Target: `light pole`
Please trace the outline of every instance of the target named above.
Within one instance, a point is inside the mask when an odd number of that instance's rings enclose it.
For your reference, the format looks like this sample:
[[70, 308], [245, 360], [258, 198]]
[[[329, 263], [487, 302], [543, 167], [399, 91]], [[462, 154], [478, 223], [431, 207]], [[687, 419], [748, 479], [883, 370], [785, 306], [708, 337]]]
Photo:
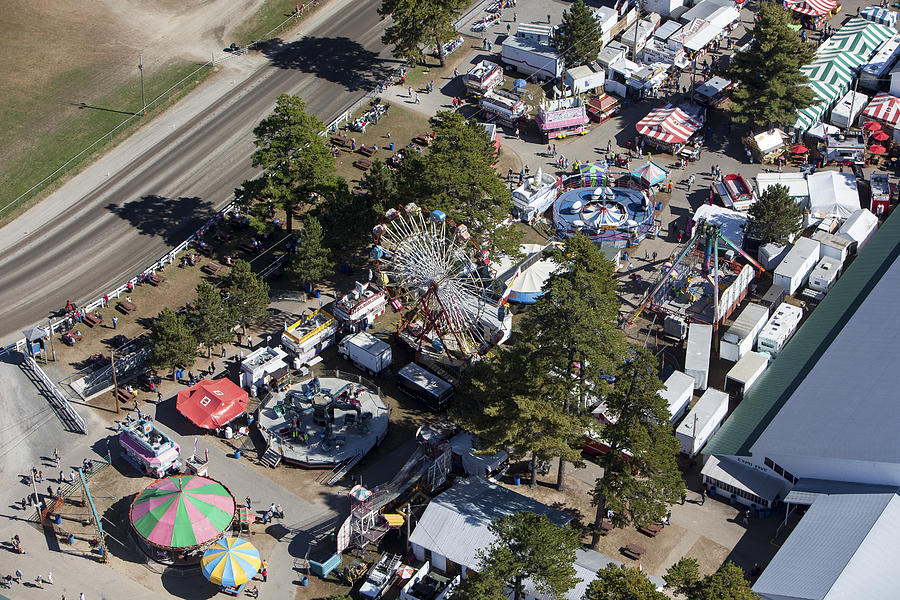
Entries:
[[142, 114], [146, 116], [146, 106], [144, 92], [143, 66], [142, 54], [139, 57], [139, 65], [141, 89], [142, 110]]

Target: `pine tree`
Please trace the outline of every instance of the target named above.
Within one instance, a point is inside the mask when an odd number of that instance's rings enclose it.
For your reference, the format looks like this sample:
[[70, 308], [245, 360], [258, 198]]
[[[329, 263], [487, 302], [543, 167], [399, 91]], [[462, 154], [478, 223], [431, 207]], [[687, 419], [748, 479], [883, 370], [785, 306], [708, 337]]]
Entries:
[[[564, 442], [579, 455], [584, 432], [592, 421], [587, 409], [598, 402], [606, 392], [607, 380], [622, 361], [625, 349], [624, 339], [616, 324], [616, 316], [619, 308], [613, 264], [603, 257], [587, 236], [577, 235], [567, 239], [562, 249], [554, 252], [553, 257], [560, 266], [545, 283], [542, 295], [523, 320], [522, 334], [536, 350], [536, 359], [547, 367], [540, 370], [544, 399], [557, 403], [583, 421], [584, 425], [569, 431]], [[562, 492], [565, 488], [565, 472], [567, 461], [560, 459], [556, 487]]]
[[608, 566], [598, 571], [596, 579], [590, 583], [584, 595], [582, 600], [668, 600], [666, 594], [659, 592], [644, 572], [638, 569], [627, 566], [610, 563]]
[[236, 322], [242, 326], [244, 335], [249, 324], [258, 324], [264, 321], [268, 315], [267, 309], [269, 301], [269, 285], [253, 272], [249, 263], [239, 259], [234, 262], [231, 272], [225, 280], [224, 285], [228, 298], [227, 303], [231, 316], [231, 322]]
[[675, 462], [680, 448], [670, 425], [670, 416], [666, 402], [657, 392], [663, 387], [657, 375], [658, 361], [648, 350], [634, 348], [629, 360], [625, 361], [618, 370], [615, 386], [605, 399], [609, 417], [613, 422], [604, 426], [600, 433], [610, 446], [609, 452], [598, 457], [604, 475], [597, 480], [593, 494], [597, 509], [592, 544], [596, 548], [600, 539], [599, 528], [609, 509], [615, 512], [611, 522], [616, 526], [631, 524], [643, 526], [659, 522], [666, 514], [668, 506], [680, 498], [686, 487]]
[[190, 314], [188, 320], [197, 341], [206, 346], [208, 352], [207, 357], [211, 356], [212, 346], [230, 341], [233, 337], [232, 330], [233, 325], [232, 314], [218, 289], [207, 281], [201, 281], [197, 286], [196, 290], [198, 295], [195, 308]]
[[424, 58], [424, 49], [429, 46], [437, 48], [441, 66], [445, 64], [444, 44], [457, 36], [454, 23], [462, 11], [469, 3], [465, 0], [383, 0], [378, 12], [382, 19], [390, 16], [393, 24], [387, 27], [381, 41], [386, 45], [393, 45], [394, 56], [414, 62], [422, 62]]
[[235, 190], [235, 195], [241, 206], [248, 207], [254, 203], [273, 201], [285, 211], [287, 230], [291, 232], [295, 210], [310, 202], [313, 195], [328, 190], [333, 186], [336, 167], [335, 159], [319, 132], [325, 129], [325, 124], [314, 115], [307, 112], [305, 102], [298, 96], [283, 94], [278, 97], [274, 112], [262, 120], [254, 130], [256, 150], [251, 157], [252, 166], [264, 170], [257, 178], [243, 182], [242, 187]]
[[791, 235], [796, 233], [801, 229], [802, 221], [802, 211], [800, 206], [789, 194], [788, 188], [780, 184], [776, 184], [768, 187], [753, 205], [748, 209], [748, 218], [745, 228], [745, 234], [763, 244], [770, 243], [784, 244], [788, 241]]
[[789, 27], [790, 21], [789, 13], [773, 2], [764, 2], [759, 5], [759, 13], [753, 32], [753, 40], [748, 50], [735, 53], [728, 77], [739, 83], [731, 95], [735, 105], [732, 111], [732, 118], [735, 122], [748, 125], [753, 129], [763, 126], [767, 129], [774, 125], [792, 125], [797, 117], [796, 112], [814, 104], [815, 96], [812, 90], [804, 84], [809, 80], [798, 70], [802, 66], [813, 61], [814, 54], [813, 47], [800, 39]]
[[577, 549], [580, 545], [578, 531], [569, 526], [557, 526], [546, 516], [528, 512], [521, 512], [516, 514], [495, 519], [488, 527], [495, 539], [490, 546], [478, 552], [479, 560], [479, 572], [485, 577], [502, 583], [513, 590], [513, 600], [521, 600], [524, 592], [524, 582], [529, 579], [539, 591], [559, 599], [580, 581], [576, 576], [574, 565]]
[[664, 579], [667, 587], [688, 600], [758, 600], [758, 596], [753, 592], [750, 583], [745, 577], [743, 570], [730, 561], [724, 564], [721, 568], [711, 575], [705, 576], [700, 575], [698, 561], [693, 558], [683, 558], [668, 569]]
[[514, 256], [518, 255], [521, 231], [500, 225], [508, 217], [512, 207], [511, 193], [497, 175], [493, 165], [496, 160], [495, 149], [482, 125], [474, 121], [466, 121], [459, 112], [440, 111], [430, 121], [436, 136], [427, 153], [420, 155], [414, 152], [405, 157], [397, 173], [398, 196], [402, 198], [412, 198], [424, 208], [443, 211], [451, 222], [466, 224], [474, 238], [487, 237], [492, 250], [496, 249]]
[[170, 308], [165, 307], [151, 324], [149, 337], [151, 352], [149, 362], [151, 367], [158, 370], [167, 370], [172, 372], [174, 377], [175, 367], [179, 366], [190, 367], [193, 363], [197, 352], [198, 344], [193, 331], [188, 325], [184, 316], [173, 312]]
[[508, 596], [505, 591], [503, 583], [489, 575], [485, 575], [474, 571], [468, 571], [466, 575], [466, 579], [462, 580], [459, 585], [454, 591], [452, 595], [453, 600], [508, 600]]
[[328, 248], [324, 244], [324, 234], [318, 219], [309, 215], [305, 215], [302, 220], [302, 228], [298, 235], [297, 250], [291, 257], [289, 265], [290, 270], [304, 283], [312, 284], [322, 279], [333, 267]]
[[341, 248], [344, 255], [372, 243], [372, 229], [381, 221], [385, 211], [383, 202], [393, 206], [395, 197], [395, 187], [391, 170], [379, 160], [375, 160], [361, 183], [361, 187], [368, 192], [364, 194], [353, 194], [345, 184], [337, 186], [334, 192], [327, 194], [315, 212], [323, 230], [327, 233], [325, 244], [334, 249]]
[[584, 4], [583, 0], [576, 0], [569, 10], [563, 12], [562, 20], [557, 33], [557, 47], [564, 58], [566, 66], [570, 68], [588, 64], [596, 60], [602, 47], [601, 32], [597, 21], [589, 8]]

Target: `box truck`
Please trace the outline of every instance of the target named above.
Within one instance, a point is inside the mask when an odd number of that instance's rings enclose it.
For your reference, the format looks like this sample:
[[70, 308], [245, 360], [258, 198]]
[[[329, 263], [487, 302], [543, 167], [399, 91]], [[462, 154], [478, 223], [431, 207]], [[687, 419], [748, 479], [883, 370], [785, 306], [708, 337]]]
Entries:
[[671, 418], [670, 423], [674, 426], [684, 414], [688, 407], [693, 397], [694, 387], [694, 378], [680, 371], [674, 371], [666, 380], [663, 388], [659, 392], [660, 396], [664, 398], [667, 402]]
[[720, 347], [720, 358], [735, 362], [740, 360], [744, 354], [752, 350], [758, 334], [769, 318], [769, 308], [758, 304], [749, 303], [741, 312], [732, 324], [722, 336]]
[[712, 324], [690, 323], [689, 329], [685, 361], [685, 373], [693, 378], [695, 382], [695, 389], [703, 390], [707, 389], [710, 356], [712, 340]]
[[805, 284], [810, 273], [820, 258], [820, 242], [801, 236], [775, 270], [773, 276], [773, 283], [782, 286], [786, 291], [788, 295], [793, 295]]
[[804, 312], [798, 307], [783, 302], [775, 311], [760, 333], [757, 339], [757, 352], [765, 352], [774, 357], [782, 350], [798, 327]]
[[345, 359], [349, 360], [367, 373], [378, 375], [391, 366], [392, 358], [391, 345], [365, 332], [360, 332], [340, 340], [338, 351]]
[[725, 392], [740, 402], [752, 386], [768, 366], [769, 358], [765, 355], [754, 351], [750, 351], [745, 354], [732, 368], [726, 376], [725, 385]]
[[676, 429], [676, 437], [680, 442], [682, 452], [692, 458], [698, 454], [710, 438], [717, 430], [727, 415], [729, 402], [729, 397], [725, 392], [709, 387]]
[[562, 76], [565, 64], [563, 58], [550, 46], [515, 37], [509, 37], [503, 43], [501, 49], [501, 58], [504, 64], [527, 76], [533, 75], [538, 81], [547, 80], [556, 80]]

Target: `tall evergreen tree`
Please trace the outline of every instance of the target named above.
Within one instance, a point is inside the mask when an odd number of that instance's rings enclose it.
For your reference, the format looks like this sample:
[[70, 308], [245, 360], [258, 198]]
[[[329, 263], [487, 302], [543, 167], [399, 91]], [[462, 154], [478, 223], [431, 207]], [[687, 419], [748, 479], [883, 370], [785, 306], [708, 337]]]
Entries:
[[399, 204], [397, 194], [397, 182], [393, 171], [380, 159], [376, 159], [361, 181], [360, 186], [366, 192], [373, 211], [380, 217], [387, 209], [392, 208]]
[[748, 218], [745, 228], [746, 235], [758, 240], [763, 244], [772, 242], [780, 244], [786, 243], [791, 235], [797, 233], [802, 227], [802, 211], [800, 206], [789, 194], [788, 188], [780, 184], [776, 184], [767, 188], [753, 205], [748, 209]]
[[735, 53], [729, 77], [740, 84], [731, 94], [735, 105], [732, 111], [732, 119], [737, 123], [749, 125], [751, 129], [790, 125], [796, 120], [796, 111], [811, 106], [815, 100], [814, 92], [804, 84], [809, 80], [798, 70], [802, 66], [813, 61], [814, 54], [813, 47], [800, 39], [790, 27], [790, 14], [772, 1], [759, 3], [757, 21], [752, 33], [753, 39], [748, 50]]
[[618, 527], [631, 523], [642, 526], [658, 522], [666, 515], [667, 507], [680, 498], [685, 486], [676, 462], [680, 447], [670, 425], [670, 416], [666, 402], [657, 392], [662, 386], [657, 374], [658, 361], [648, 350], [632, 349], [632, 357], [619, 368], [615, 385], [605, 400], [609, 417], [613, 422], [604, 426], [600, 433], [610, 446], [609, 452], [598, 457], [604, 475], [597, 480], [594, 491], [594, 501], [597, 507], [592, 544], [596, 549], [599, 542], [601, 521], [611, 509], [614, 513], [612, 523]]
[[221, 344], [229, 341], [233, 338], [232, 329], [233, 325], [232, 314], [225, 302], [219, 289], [206, 281], [201, 281], [196, 287], [197, 295], [196, 307], [189, 315], [189, 323], [198, 342], [206, 346], [208, 358], [211, 354], [213, 345]]
[[577, 549], [580, 545], [578, 531], [568, 525], [560, 527], [556, 525], [546, 516], [528, 512], [521, 512], [516, 514], [495, 519], [488, 527], [496, 539], [490, 546], [478, 552], [479, 560], [479, 572], [485, 577], [501, 582], [513, 590], [513, 600], [521, 600], [524, 592], [524, 582], [529, 579], [539, 591], [558, 599], [562, 597], [580, 581], [576, 576], [574, 565]]
[[[543, 294], [523, 320], [522, 334], [535, 349], [536, 358], [547, 367], [540, 369], [544, 400], [555, 402], [584, 421], [584, 426], [573, 429], [565, 436], [565, 441], [580, 458], [579, 449], [583, 440], [583, 432], [589, 425], [591, 418], [587, 409], [600, 400], [606, 391], [608, 378], [615, 372], [624, 357], [625, 340], [615, 322], [619, 306], [612, 263], [603, 257], [587, 236], [577, 235], [567, 239], [562, 249], [554, 251], [553, 257], [560, 266], [549, 278], [543, 288]], [[556, 487], [561, 491], [565, 489], [565, 472], [567, 461], [560, 459]]]
[[[348, 250], [352, 251], [371, 244], [373, 227], [380, 223], [384, 212], [381, 198], [388, 198], [387, 194], [393, 194], [390, 190], [393, 185], [393, 174], [380, 160], [376, 160], [362, 182], [362, 186], [365, 190], [369, 184], [373, 191], [362, 194], [353, 194], [345, 184], [337, 186], [335, 190], [324, 197], [324, 201], [318, 206], [315, 212], [325, 234], [325, 243], [333, 249], [342, 248], [342, 254], [346, 254]], [[338, 180], [343, 183], [343, 179]]]
[[517, 256], [522, 233], [518, 230], [501, 226], [501, 222], [508, 217], [512, 207], [511, 193], [497, 175], [493, 165], [496, 160], [495, 149], [482, 125], [474, 121], [467, 121], [457, 112], [440, 111], [430, 121], [436, 136], [428, 152], [421, 155], [413, 152], [406, 156], [397, 173], [397, 185], [400, 198], [412, 198], [426, 209], [443, 211], [450, 220], [458, 224], [466, 224], [474, 239], [487, 238], [492, 248]]
[[[546, 380], [536, 374], [547, 372], [551, 368], [522, 337], [516, 337], [512, 344], [498, 350], [490, 358], [476, 363], [465, 373], [451, 410], [456, 422], [482, 439], [486, 453], [507, 450], [514, 456], [531, 456], [530, 485], [536, 486], [536, 467], [538, 461], [548, 461], [554, 457], [569, 461], [580, 461], [580, 449], [571, 442], [574, 432], [584, 432], [585, 418], [579, 413], [569, 410], [545, 389]], [[523, 377], [522, 365], [529, 365], [530, 377]]]
[[591, 582], [585, 592], [582, 600], [667, 600], [668, 596], [657, 590], [644, 571], [624, 565], [618, 565], [611, 563], [597, 573], [597, 578]]
[[268, 284], [255, 274], [247, 261], [239, 259], [235, 261], [229, 274], [224, 283], [224, 288], [228, 296], [227, 304], [231, 315], [231, 322], [241, 324], [244, 336], [248, 325], [261, 323], [268, 317], [269, 289]]
[[185, 317], [166, 307], [160, 312], [155, 320], [151, 323], [149, 340], [151, 351], [149, 362], [153, 369], [171, 371], [174, 379], [175, 366], [190, 367], [194, 361], [198, 346], [194, 333], [187, 323]]
[[751, 584], [745, 577], [743, 570], [730, 561], [727, 562], [713, 574], [706, 576], [700, 575], [698, 562], [693, 558], [683, 558], [668, 569], [665, 577], [666, 587], [689, 600], [758, 600], [758, 596], [752, 591]]
[[333, 266], [329, 249], [324, 244], [324, 235], [322, 227], [317, 219], [307, 214], [303, 216], [302, 228], [298, 236], [297, 245], [297, 250], [291, 257], [289, 266], [291, 270], [302, 282], [311, 284], [320, 280], [330, 271]]
[[381, 41], [386, 45], [393, 45], [393, 53], [397, 57], [421, 63], [428, 47], [437, 47], [441, 66], [445, 64], [446, 57], [443, 45], [457, 36], [454, 25], [462, 10], [468, 6], [467, 0], [383, 0], [378, 12], [382, 19], [390, 16], [393, 22], [385, 31]]
[[256, 202], [272, 201], [285, 210], [287, 230], [292, 231], [294, 211], [310, 202], [313, 195], [329, 189], [333, 186], [336, 167], [335, 159], [319, 134], [326, 126], [314, 115], [307, 112], [305, 102], [298, 96], [283, 94], [278, 97], [274, 112], [262, 120], [254, 130], [256, 151], [251, 156], [251, 165], [264, 170], [257, 178], [244, 182], [241, 188], [235, 190], [235, 195], [242, 206], [249, 206]]
[[583, 0], [576, 0], [571, 6], [571, 8], [563, 13], [562, 20], [557, 32], [557, 47], [564, 58], [567, 67], [574, 67], [588, 64], [596, 60], [602, 47], [601, 32], [597, 21], [590, 9], [584, 4]]
[[453, 600], [508, 600], [508, 596], [504, 588], [504, 584], [491, 576], [469, 570], [466, 575], [466, 579], [462, 580], [459, 585], [454, 591], [452, 595]]

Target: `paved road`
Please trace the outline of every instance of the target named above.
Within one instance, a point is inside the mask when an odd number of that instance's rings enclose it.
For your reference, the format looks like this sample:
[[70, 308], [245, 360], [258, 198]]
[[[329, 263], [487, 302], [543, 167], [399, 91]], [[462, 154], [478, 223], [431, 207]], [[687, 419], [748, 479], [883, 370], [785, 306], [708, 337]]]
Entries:
[[[46, 317], [70, 299], [77, 302], [89, 301], [145, 268], [148, 262], [188, 236], [200, 223], [223, 206], [236, 186], [254, 174], [248, 158], [252, 150], [252, 128], [272, 109], [278, 93], [300, 94], [310, 109], [327, 123], [358, 99], [393, 66], [380, 41], [384, 26], [377, 14], [378, 0], [351, 2], [332, 0], [319, 10], [332, 12], [308, 35], [291, 44], [277, 42], [264, 50], [263, 66], [181, 126], [130, 156], [94, 186], [67, 185], [55, 195], [56, 212], [39, 206], [0, 232], [0, 346], [20, 338], [21, 330]], [[156, 121], [151, 128], [165, 127]]]

